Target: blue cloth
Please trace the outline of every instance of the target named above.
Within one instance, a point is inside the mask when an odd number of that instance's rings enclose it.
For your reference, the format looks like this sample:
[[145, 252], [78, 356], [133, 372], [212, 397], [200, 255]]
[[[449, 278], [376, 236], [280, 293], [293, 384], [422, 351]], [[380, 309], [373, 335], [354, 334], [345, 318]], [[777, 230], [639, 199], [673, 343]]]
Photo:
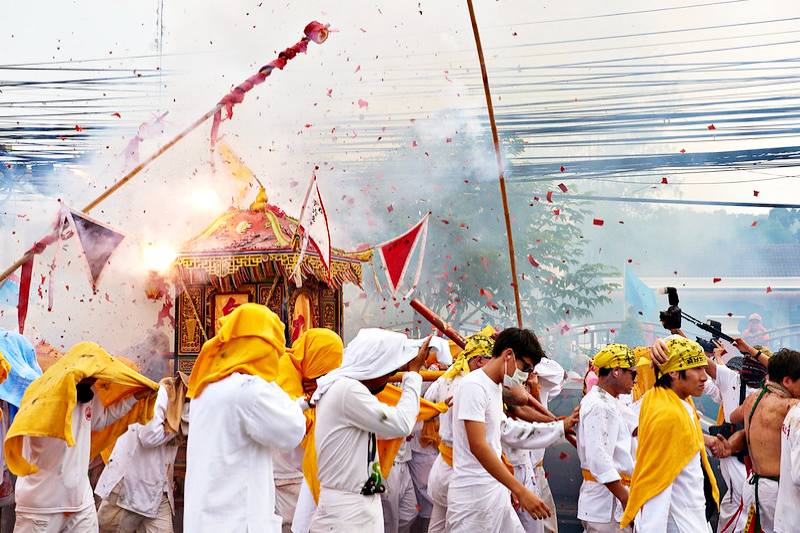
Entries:
[[656, 299], [655, 291], [646, 285], [635, 275], [631, 269], [626, 266], [624, 274], [624, 296], [626, 311], [641, 321], [657, 321], [658, 317], [657, 311], [658, 307]]
[[11, 406], [19, 407], [24, 393], [28, 386], [43, 373], [37, 361], [35, 351], [32, 345], [24, 336], [12, 331], [0, 331], [0, 352], [10, 365], [10, 369], [7, 380], [0, 384], [0, 400], [6, 401]]
[[0, 283], [0, 305], [14, 307], [18, 306], [19, 292], [19, 284], [9, 279], [7, 279]]

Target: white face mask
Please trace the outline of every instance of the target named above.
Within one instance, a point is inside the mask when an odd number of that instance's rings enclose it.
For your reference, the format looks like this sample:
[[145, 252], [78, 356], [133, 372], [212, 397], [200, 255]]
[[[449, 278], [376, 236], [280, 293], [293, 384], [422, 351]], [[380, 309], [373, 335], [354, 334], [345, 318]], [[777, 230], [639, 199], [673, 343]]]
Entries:
[[512, 376], [505, 374], [503, 378], [503, 384], [506, 388], [510, 388], [516, 385], [524, 385], [528, 379], [529, 373], [521, 371], [519, 368], [515, 368], [515, 370]]

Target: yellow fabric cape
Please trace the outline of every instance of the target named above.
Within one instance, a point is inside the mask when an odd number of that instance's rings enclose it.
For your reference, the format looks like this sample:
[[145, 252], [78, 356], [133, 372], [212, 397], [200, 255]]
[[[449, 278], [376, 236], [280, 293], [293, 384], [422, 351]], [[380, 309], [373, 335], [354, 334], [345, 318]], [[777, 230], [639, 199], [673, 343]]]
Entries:
[[278, 362], [285, 350], [284, 326], [276, 314], [263, 305], [251, 303], [247, 303], [238, 307], [230, 314], [220, 319], [220, 327], [217, 335], [205, 342], [196, 360], [189, 380], [187, 398], [197, 398], [208, 384], [219, 381], [236, 372], [260, 377], [267, 381], [275, 381], [278, 371]]
[[[94, 342], [81, 342], [74, 346], [30, 385], [24, 394], [20, 408], [6, 436], [4, 448], [5, 458], [10, 471], [19, 477], [38, 472], [38, 467], [27, 462], [22, 455], [23, 437], [50, 437], [64, 440], [69, 447], [74, 446], [75, 442], [72, 432], [72, 412], [77, 402], [76, 384], [86, 378], [97, 378], [94, 389], [103, 405], [107, 407], [142, 390], [157, 391], [158, 385], [109, 354]], [[137, 402], [125, 416], [99, 431], [92, 432], [90, 457], [94, 457], [112, 444], [133, 423], [147, 423], [152, 416], [156, 396], [152, 394]]]
[[650, 349], [647, 347], [637, 347], [632, 350], [637, 360], [636, 368], [637, 370], [637, 375], [632, 392], [633, 402], [637, 401], [644, 396], [646, 392], [653, 388], [656, 380], [655, 375], [655, 371], [651, 361]]
[[[388, 478], [396, 456], [404, 439], [402, 438], [396, 438], [394, 439], [378, 440], [377, 445], [378, 455], [382, 472], [384, 479]], [[433, 403], [420, 397], [420, 410], [417, 418], [417, 422], [422, 422], [447, 411], [449, 407], [444, 403]], [[376, 395], [377, 400], [391, 406], [396, 406], [400, 399], [402, 393], [401, 389], [393, 385], [387, 385], [383, 391]]]
[[[300, 335], [291, 348], [280, 358], [277, 382], [285, 392], [293, 398], [304, 396], [302, 379], [315, 379], [341, 366], [343, 354], [343, 342], [335, 332], [322, 328], [313, 328]], [[317, 461], [314, 432], [316, 409], [312, 407], [305, 411], [306, 423], [306, 433], [301, 445], [304, 449], [302, 467], [305, 479], [317, 502], [320, 490], [317, 469]]]
[[[0, 353], [0, 383], [5, 382], [11, 369], [10, 365], [1, 352]], [[2, 417], [2, 412], [0, 412], [0, 417]]]
[[[639, 419], [639, 441], [636, 456], [636, 462], [631, 482], [629, 499], [619, 527], [624, 528], [632, 522], [643, 505], [670, 485], [687, 465], [696, 453], [700, 453], [703, 468], [710, 481], [715, 502], [719, 505], [719, 493], [715, 478], [710, 466], [705, 447], [699, 418], [695, 410], [693, 418], [688, 416], [682, 401], [672, 390], [661, 387], [655, 387], [646, 393], [642, 401]], [[690, 397], [688, 402], [695, 408]]]

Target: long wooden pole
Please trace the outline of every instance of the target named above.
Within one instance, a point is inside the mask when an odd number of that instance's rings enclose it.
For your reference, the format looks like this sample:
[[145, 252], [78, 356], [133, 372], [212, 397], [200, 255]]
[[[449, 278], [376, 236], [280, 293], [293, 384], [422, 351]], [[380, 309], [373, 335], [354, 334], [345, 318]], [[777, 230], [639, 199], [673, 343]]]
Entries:
[[491, 127], [498, 171], [499, 183], [503, 205], [509, 256], [512, 278], [518, 327], [523, 326], [515, 254], [504, 174], [504, 170], [497, 128], [495, 120], [487, 71], [475, 13], [472, 0], [467, 0], [473, 32], [480, 64], [485, 96]]

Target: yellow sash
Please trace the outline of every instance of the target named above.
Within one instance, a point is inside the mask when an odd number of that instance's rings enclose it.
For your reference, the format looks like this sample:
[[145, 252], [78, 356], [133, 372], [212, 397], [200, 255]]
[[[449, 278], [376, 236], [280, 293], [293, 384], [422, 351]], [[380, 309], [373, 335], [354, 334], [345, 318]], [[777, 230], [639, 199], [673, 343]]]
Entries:
[[[588, 469], [581, 469], [582, 472], [582, 476], [585, 481], [590, 481], [594, 482], [599, 483], [597, 480]], [[629, 487], [631, 483], [631, 478], [623, 473], [619, 473], [623, 486]]]

